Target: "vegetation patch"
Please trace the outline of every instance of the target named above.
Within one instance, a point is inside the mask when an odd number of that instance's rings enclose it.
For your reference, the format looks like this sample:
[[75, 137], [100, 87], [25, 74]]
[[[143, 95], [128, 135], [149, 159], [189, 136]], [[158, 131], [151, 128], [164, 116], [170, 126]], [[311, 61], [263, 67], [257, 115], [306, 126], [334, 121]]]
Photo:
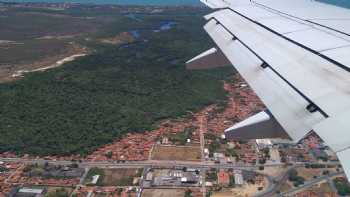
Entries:
[[[123, 32], [139, 29], [143, 37], [138, 41], [131, 44], [117, 45], [102, 45], [98, 42], [92, 41], [80, 41], [95, 51], [91, 55], [81, 58], [57, 68], [40, 73], [29, 73], [21, 80], [0, 85], [0, 152], [11, 151], [21, 154], [44, 155], [67, 155], [76, 154], [85, 155], [99, 147], [121, 137], [130, 132], [143, 132], [153, 129], [160, 120], [178, 117], [186, 114], [190, 111], [196, 111], [210, 104], [221, 102], [226, 99], [226, 93], [223, 89], [223, 80], [232, 75], [233, 71], [232, 67], [227, 67], [210, 70], [194, 71], [185, 70], [184, 62], [211, 46], [211, 41], [202, 29], [203, 20], [200, 12], [188, 12], [182, 15], [178, 15], [174, 13], [159, 15], [144, 15], [141, 22], [134, 21], [125, 17], [109, 15], [113, 21], [92, 36], [99, 37], [108, 37]], [[165, 20], [175, 20], [177, 25], [172, 29], [162, 32], [148, 31], [158, 27]], [[66, 13], [55, 13], [86, 17], [86, 12], [71, 10]]]
[[341, 196], [345, 196], [350, 195], [350, 186], [348, 182], [343, 178], [337, 178], [333, 180], [336, 188], [338, 192], [339, 195]]
[[153, 150], [151, 154], [152, 154], [151, 158], [155, 160], [178, 160], [197, 161], [201, 159], [201, 154], [200, 147], [198, 146], [168, 146], [156, 145]]
[[289, 175], [289, 181], [293, 182], [293, 184], [296, 188], [297, 187], [304, 184], [305, 179], [301, 176], [299, 176], [297, 170], [293, 169], [289, 172], [288, 177]]
[[88, 173], [88, 174], [84, 182], [89, 185], [93, 185], [91, 183], [93, 179], [93, 176], [99, 175], [99, 178], [96, 184], [96, 185], [101, 186], [131, 186], [135, 185], [134, 182], [134, 178], [138, 178], [141, 177], [143, 169], [136, 169], [132, 168], [124, 169], [110, 169], [92, 168]]
[[185, 190], [181, 189], [145, 189], [142, 194], [142, 197], [175, 197], [184, 197], [185, 195]]
[[171, 141], [177, 144], [181, 145], [185, 145], [187, 143], [187, 139], [191, 139], [190, 138], [192, 134], [195, 130], [197, 128], [193, 127], [189, 127], [185, 128], [183, 132], [180, 132], [176, 134], [174, 134], [169, 137], [170, 141]]

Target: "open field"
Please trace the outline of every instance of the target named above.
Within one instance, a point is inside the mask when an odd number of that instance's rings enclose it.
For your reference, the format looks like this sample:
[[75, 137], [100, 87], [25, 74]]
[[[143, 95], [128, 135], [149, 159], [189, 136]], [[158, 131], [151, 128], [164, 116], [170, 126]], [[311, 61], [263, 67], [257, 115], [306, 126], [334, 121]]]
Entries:
[[96, 168], [92, 168], [88, 173], [88, 174], [85, 180], [84, 179], [85, 184], [90, 184], [92, 179], [92, 176], [99, 175], [100, 175], [100, 177], [96, 185], [101, 186], [129, 186], [136, 185], [133, 183], [134, 179], [134, 178], [138, 178], [141, 176], [142, 172], [143, 169], [135, 169], [131, 168], [123, 169], [108, 169]]
[[13, 7], [1, 12], [0, 23], [0, 82], [14, 80], [11, 75], [20, 70], [30, 70], [50, 65], [63, 58], [80, 52], [83, 47], [73, 42], [80, 42], [82, 36], [93, 35], [97, 30], [97, 28], [102, 27], [109, 20], [108, 16], [88, 19], [81, 17], [76, 17], [73, 13], [67, 12], [41, 9], [21, 8], [13, 8]]
[[283, 183], [279, 190], [281, 192], [285, 192], [293, 188], [293, 183], [292, 183], [288, 181], [284, 183]]
[[179, 189], [145, 189], [142, 194], [142, 197], [183, 197], [185, 193], [185, 190]]
[[314, 178], [314, 176], [320, 176], [322, 171], [321, 169], [315, 169], [311, 168], [299, 167], [301, 168], [297, 168], [298, 175], [302, 177], [306, 180], [310, 180]]
[[47, 195], [50, 196], [59, 196], [54, 194], [61, 193], [70, 195], [73, 190], [73, 188], [65, 187], [48, 187], [47, 190]]
[[105, 173], [104, 178], [102, 184], [107, 186], [109, 185], [122, 186], [126, 186], [135, 185], [133, 184], [133, 180], [136, 176], [137, 177], [142, 174], [142, 169], [132, 169], [127, 168], [129, 169], [105, 169], [104, 172]]
[[[232, 197], [230, 196], [241, 197], [252, 196], [266, 189], [268, 180], [264, 177], [263, 181], [258, 183], [253, 184], [249, 183], [244, 183], [243, 185], [239, 186], [232, 187], [228, 188], [223, 188], [219, 191], [217, 191], [213, 192], [213, 197]], [[263, 190], [259, 190], [259, 188], [261, 189]]]
[[215, 197], [233, 197], [231, 196], [237, 197], [241, 197], [252, 196], [260, 191], [258, 191], [258, 186], [256, 185], [250, 185], [246, 184], [241, 187], [239, 187], [228, 189], [223, 189], [223, 191], [218, 192], [214, 192], [212, 196]]
[[153, 150], [151, 154], [151, 159], [158, 160], [181, 160], [196, 161], [201, 159], [201, 154], [200, 147], [198, 146], [166, 146], [156, 145]]

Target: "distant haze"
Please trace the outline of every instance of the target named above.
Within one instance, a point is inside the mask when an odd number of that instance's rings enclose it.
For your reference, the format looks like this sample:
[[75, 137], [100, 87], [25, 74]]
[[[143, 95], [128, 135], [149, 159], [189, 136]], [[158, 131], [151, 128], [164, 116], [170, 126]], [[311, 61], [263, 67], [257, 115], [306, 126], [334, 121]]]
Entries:
[[[202, 5], [199, 0], [0, 0], [0, 2], [41, 2], [56, 3], [60, 3], [64, 2], [69, 3], [73, 3], [94, 4], [107, 4], [128, 5]], [[350, 8], [350, 1], [348, 0], [315, 0], [322, 2], [342, 7]]]
[[200, 1], [198, 0], [0, 0], [0, 1], [5, 2], [37, 2], [58, 3], [65, 3], [63, 2], [70, 3], [74, 3], [95, 4], [108, 4], [129, 5], [201, 5]]
[[350, 8], [350, 1], [348, 0], [317, 0], [324, 3], [326, 3], [331, 4], [342, 7], [349, 8]]

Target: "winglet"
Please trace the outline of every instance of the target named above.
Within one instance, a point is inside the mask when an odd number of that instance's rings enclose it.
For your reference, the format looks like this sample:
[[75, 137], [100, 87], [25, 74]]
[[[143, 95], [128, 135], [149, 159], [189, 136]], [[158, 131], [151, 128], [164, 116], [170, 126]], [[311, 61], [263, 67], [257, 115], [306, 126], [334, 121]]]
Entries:
[[282, 127], [276, 120], [269, 111], [265, 110], [246, 119], [229, 128], [225, 130], [225, 137], [228, 139], [253, 139], [274, 138], [289, 138], [288, 134], [285, 131]]
[[222, 52], [216, 48], [212, 48], [198, 55], [190, 60], [186, 62], [186, 65], [187, 69], [195, 70], [196, 69], [206, 69], [220, 67], [224, 66], [231, 65], [230, 61], [226, 58]]

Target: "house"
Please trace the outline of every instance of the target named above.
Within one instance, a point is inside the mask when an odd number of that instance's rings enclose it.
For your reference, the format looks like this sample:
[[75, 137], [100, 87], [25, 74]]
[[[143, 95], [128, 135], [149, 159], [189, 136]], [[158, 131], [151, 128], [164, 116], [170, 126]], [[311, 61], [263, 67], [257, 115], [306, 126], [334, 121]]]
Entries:
[[228, 186], [230, 182], [230, 178], [229, 173], [222, 169], [217, 173], [218, 183], [218, 184], [226, 186]]
[[236, 185], [240, 186], [244, 184], [244, 180], [242, 174], [240, 173], [234, 173], [234, 175], [235, 185]]

